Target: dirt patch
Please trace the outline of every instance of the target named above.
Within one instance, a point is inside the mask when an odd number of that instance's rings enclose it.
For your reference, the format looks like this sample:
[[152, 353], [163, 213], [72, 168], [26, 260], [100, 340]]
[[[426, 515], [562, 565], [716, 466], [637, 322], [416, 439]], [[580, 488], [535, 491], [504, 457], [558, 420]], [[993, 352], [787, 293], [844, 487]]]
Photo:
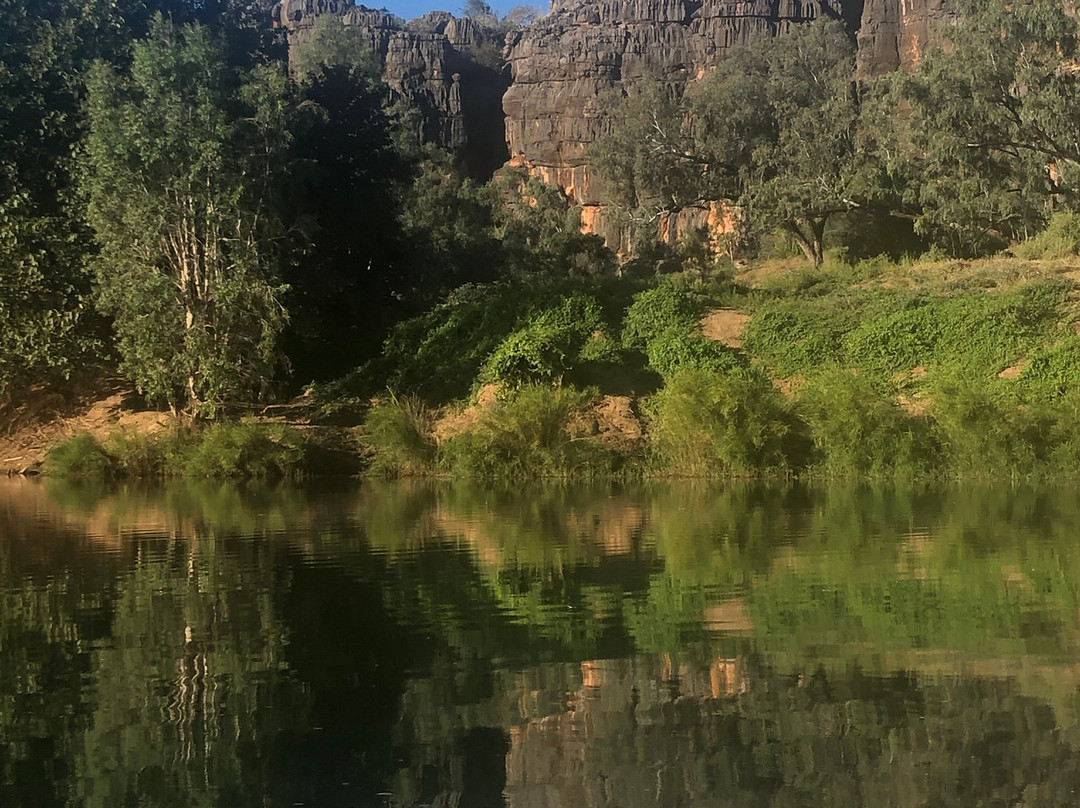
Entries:
[[495, 407], [497, 403], [499, 391], [498, 385], [489, 384], [480, 388], [476, 396], [476, 403], [463, 409], [444, 408], [436, 418], [432, 428], [432, 434], [436, 442], [440, 446], [453, 437], [472, 428], [480, 419], [482, 415]]
[[115, 379], [107, 379], [75, 387], [65, 394], [46, 386], [31, 387], [0, 412], [0, 474], [33, 471], [40, 467], [50, 446], [59, 441], [85, 431], [103, 439], [118, 429], [124, 428], [144, 433], [153, 433], [167, 427], [173, 420], [170, 414], [148, 409], [130, 387]]
[[1006, 380], [1014, 380], [1020, 377], [1027, 369], [1030, 365], [1030, 360], [1025, 359], [1003, 370], [998, 374], [998, 378]]
[[702, 333], [707, 338], [733, 348], [741, 348], [744, 343], [743, 337], [745, 329], [751, 318], [749, 313], [733, 309], [722, 308], [711, 311], [701, 320]]
[[932, 405], [932, 397], [920, 395], [908, 396], [900, 394], [896, 398], [896, 404], [908, 414], [916, 417], [924, 415]]
[[481, 416], [481, 409], [476, 406], [471, 406], [461, 410], [444, 412], [437, 417], [432, 428], [432, 433], [437, 445], [441, 446], [447, 441], [461, 433], [467, 431], [477, 423]]
[[643, 434], [641, 422], [633, 411], [631, 398], [627, 396], [614, 396], [608, 395], [594, 408], [592, 413], [596, 420], [598, 436], [603, 443], [619, 451], [630, 451], [641, 441]]

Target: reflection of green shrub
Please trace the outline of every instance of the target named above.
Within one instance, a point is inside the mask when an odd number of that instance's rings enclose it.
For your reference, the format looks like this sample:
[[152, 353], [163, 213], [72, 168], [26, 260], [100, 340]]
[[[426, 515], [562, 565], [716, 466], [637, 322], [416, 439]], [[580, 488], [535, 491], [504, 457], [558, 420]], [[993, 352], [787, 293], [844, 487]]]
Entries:
[[117, 471], [114, 459], [94, 436], [86, 431], [56, 444], [49, 450], [45, 463], [47, 473], [62, 477], [101, 478], [112, 476]]
[[399, 397], [392, 395], [372, 406], [368, 413], [363, 426], [368, 442], [375, 451], [371, 472], [386, 476], [406, 476], [429, 473], [434, 467], [436, 445], [432, 434], [433, 416], [429, 409], [415, 396]]
[[825, 473], [846, 476], [918, 475], [934, 471], [940, 455], [931, 424], [926, 418], [908, 415], [898, 404], [875, 389], [866, 379], [841, 370], [826, 371], [812, 379], [800, 397], [800, 406], [809, 425], [818, 454], [818, 468]]
[[790, 464], [794, 420], [783, 397], [763, 375], [751, 372], [730, 375], [700, 370], [687, 370], [675, 376], [653, 401], [651, 432], [655, 451], [661, 468], [680, 475], [699, 476], [750, 475], [786, 470]]
[[483, 415], [472, 428], [453, 437], [442, 448], [442, 462], [456, 477], [525, 478], [592, 476], [612, 469], [613, 454], [589, 437], [571, 434], [573, 419], [592, 403], [593, 393], [566, 387], [552, 387], [541, 385], [525, 385]]
[[595, 334], [603, 332], [604, 324], [600, 307], [594, 299], [583, 295], [575, 295], [565, 299], [557, 306], [545, 309], [530, 317], [525, 326], [512, 333], [498, 345], [485, 364], [483, 376], [487, 381], [516, 385], [534, 381], [549, 381], [558, 377], [578, 361], [579, 355]]

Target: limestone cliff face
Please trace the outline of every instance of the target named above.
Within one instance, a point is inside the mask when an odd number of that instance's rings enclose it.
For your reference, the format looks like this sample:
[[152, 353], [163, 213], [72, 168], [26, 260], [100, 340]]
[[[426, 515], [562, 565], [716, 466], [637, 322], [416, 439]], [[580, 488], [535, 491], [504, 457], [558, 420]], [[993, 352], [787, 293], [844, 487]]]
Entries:
[[411, 22], [407, 29], [402, 20], [386, 12], [355, 5], [349, 0], [282, 0], [271, 11], [274, 24], [287, 30], [290, 48], [306, 40], [318, 16], [328, 14], [339, 16], [344, 24], [361, 30], [368, 39], [391, 91], [421, 112], [419, 135], [426, 142], [434, 142], [456, 151], [477, 176], [487, 175], [507, 160], [501, 101], [507, 82], [501, 63], [502, 37], [469, 19], [458, 19], [445, 12], [434, 12]]
[[[587, 229], [605, 236], [612, 245], [621, 245], [624, 237], [600, 208], [601, 191], [588, 163], [588, 147], [605, 132], [598, 104], [601, 95], [648, 76], [682, 87], [714, 67], [731, 48], [825, 15], [845, 19], [853, 31], [859, 24], [863, 3], [847, 0], [558, 0], [549, 14], [525, 30], [507, 38], [507, 58], [513, 82], [502, 99], [511, 161], [521, 164], [565, 190], [572, 199], [586, 208], [583, 220]], [[673, 222], [661, 222], [661, 233], [674, 239], [689, 226], [708, 224], [709, 211], [692, 211]]]

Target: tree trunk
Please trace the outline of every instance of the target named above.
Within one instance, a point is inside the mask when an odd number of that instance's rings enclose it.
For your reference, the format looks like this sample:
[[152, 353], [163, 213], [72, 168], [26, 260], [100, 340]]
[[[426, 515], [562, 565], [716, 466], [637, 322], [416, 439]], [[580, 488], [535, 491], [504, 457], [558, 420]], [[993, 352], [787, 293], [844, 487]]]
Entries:
[[781, 227], [791, 235], [807, 258], [815, 268], [821, 267], [824, 259], [823, 240], [826, 217], [814, 217], [806, 220], [798, 219], [786, 223]]

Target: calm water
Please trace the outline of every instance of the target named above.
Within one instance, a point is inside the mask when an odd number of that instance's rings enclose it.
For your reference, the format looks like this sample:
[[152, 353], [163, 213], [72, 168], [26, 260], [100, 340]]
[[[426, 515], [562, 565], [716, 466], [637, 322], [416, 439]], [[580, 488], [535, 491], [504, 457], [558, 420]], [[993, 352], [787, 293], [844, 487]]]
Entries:
[[913, 490], [714, 488], [687, 485], [508, 492], [450, 486], [352, 485], [262, 489], [200, 484], [108, 489], [0, 480], [0, 806], [399, 806], [552, 808], [666, 806], [1001, 806], [1080, 806], [1080, 499], [1074, 491], [991, 488]]

